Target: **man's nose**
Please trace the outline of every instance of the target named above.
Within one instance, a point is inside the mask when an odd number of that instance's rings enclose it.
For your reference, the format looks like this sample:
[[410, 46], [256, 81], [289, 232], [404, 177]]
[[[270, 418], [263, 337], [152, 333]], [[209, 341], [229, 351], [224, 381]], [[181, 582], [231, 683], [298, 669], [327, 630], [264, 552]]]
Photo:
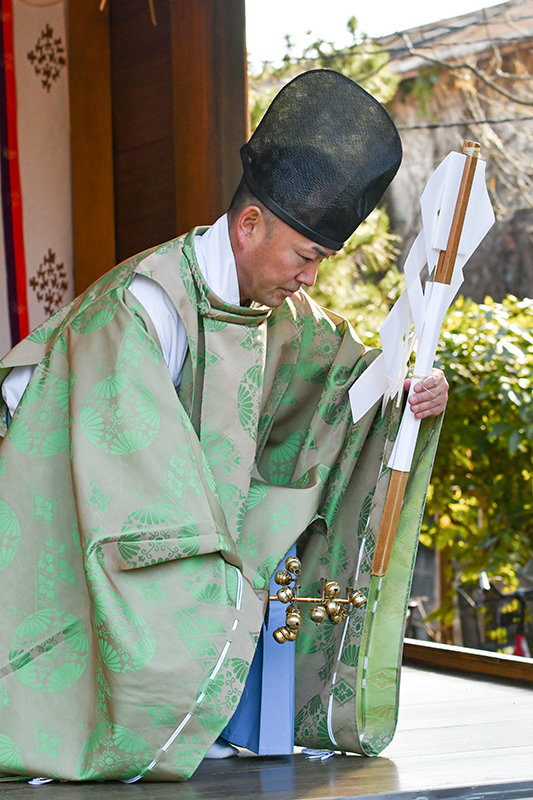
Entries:
[[318, 263], [314, 262], [310, 262], [299, 274], [296, 279], [301, 283], [307, 286], [313, 286], [316, 280], [318, 268]]

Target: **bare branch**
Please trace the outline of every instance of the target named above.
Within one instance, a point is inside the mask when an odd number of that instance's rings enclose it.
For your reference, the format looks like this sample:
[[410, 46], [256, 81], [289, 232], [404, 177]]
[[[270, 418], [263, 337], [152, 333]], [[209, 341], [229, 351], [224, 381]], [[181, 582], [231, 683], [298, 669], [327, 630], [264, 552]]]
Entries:
[[520, 105], [533, 106], [533, 100], [529, 101], [512, 94], [501, 87], [488, 77], [476, 66], [467, 62], [450, 64], [439, 59], [433, 58], [415, 49], [407, 33], [403, 32], [402, 36], [411, 55], [421, 58], [429, 62], [450, 70], [466, 69], [470, 71], [484, 83], [492, 89], [511, 101]]

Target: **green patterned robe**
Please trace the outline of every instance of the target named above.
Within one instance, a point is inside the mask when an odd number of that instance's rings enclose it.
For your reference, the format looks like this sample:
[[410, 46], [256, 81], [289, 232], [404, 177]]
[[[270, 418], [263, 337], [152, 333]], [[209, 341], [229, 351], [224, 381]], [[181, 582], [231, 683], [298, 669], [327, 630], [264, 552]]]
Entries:
[[[4, 404], [0, 409], [0, 555], [2, 615], [0, 621], [0, 771], [5, 775], [40, 775], [72, 780], [115, 779], [184, 780], [192, 773], [237, 706], [261, 628], [271, 573], [296, 540], [304, 563], [304, 592], [316, 591], [322, 574], [352, 586], [359, 558], [359, 587], [368, 588], [370, 563], [388, 476], [381, 464], [393, 438], [398, 414], [369, 412], [356, 426], [351, 421], [347, 391], [376, 354], [365, 350], [345, 320], [321, 309], [301, 291], [277, 309], [232, 307], [212, 294], [198, 269], [193, 247], [193, 233], [122, 263], [30, 335], [0, 363], [0, 381], [15, 365], [39, 364], [8, 429]], [[392, 736], [396, 710], [397, 664], [416, 539], [436, 436], [434, 423], [424, 426], [389, 574], [382, 588], [385, 602], [381, 623], [367, 611], [353, 611], [346, 626], [305, 624], [297, 640], [296, 742], [371, 754], [379, 752]], [[149, 318], [128, 288], [135, 270], [157, 281], [169, 295], [185, 325], [190, 346], [178, 398]]]

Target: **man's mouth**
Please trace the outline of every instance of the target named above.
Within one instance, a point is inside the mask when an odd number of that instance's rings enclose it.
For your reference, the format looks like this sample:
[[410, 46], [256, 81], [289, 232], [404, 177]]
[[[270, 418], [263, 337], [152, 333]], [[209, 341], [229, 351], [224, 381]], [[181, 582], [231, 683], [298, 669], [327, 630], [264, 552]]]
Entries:
[[282, 287], [282, 290], [286, 296], [291, 296], [300, 289], [300, 286], [297, 287], [293, 289], [287, 289]]

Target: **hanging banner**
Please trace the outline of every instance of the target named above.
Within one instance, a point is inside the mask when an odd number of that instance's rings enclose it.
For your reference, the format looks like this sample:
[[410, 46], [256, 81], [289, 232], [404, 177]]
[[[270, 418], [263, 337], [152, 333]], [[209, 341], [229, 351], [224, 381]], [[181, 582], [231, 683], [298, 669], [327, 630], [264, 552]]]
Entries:
[[29, 332], [73, 297], [72, 215], [71, 208], [69, 118], [66, 43], [65, 0], [1, 0], [2, 9], [1, 54], [5, 66], [0, 87], [0, 121], [2, 216], [0, 255], [0, 357]]

